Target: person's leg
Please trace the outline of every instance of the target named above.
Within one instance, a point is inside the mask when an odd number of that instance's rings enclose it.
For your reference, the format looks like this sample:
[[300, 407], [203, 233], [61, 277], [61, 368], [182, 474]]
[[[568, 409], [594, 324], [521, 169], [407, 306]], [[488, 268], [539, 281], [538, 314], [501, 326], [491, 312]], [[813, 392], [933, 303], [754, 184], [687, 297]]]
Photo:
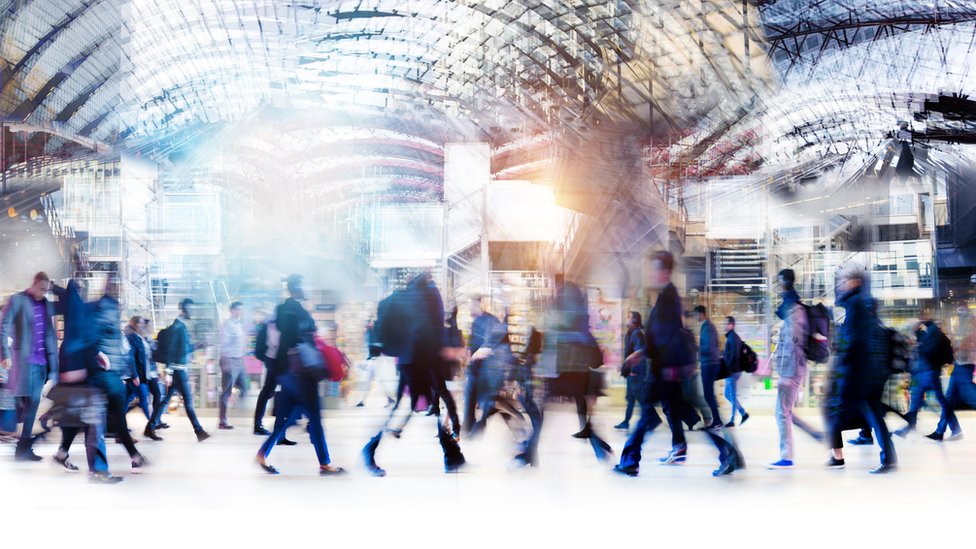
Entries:
[[625, 393], [626, 403], [625, 416], [622, 422], [617, 427], [628, 427], [636, 404], [636, 387], [637, 383], [630, 378], [626, 379], [626, 395]]
[[952, 405], [943, 392], [939, 371], [932, 371], [931, 387], [941, 407], [940, 421], [938, 426], [942, 427], [942, 433], [946, 432], [941, 418], [945, 417], [952, 433], [956, 433], [960, 432], [960, 426], [953, 409]]
[[646, 434], [657, 428], [662, 422], [654, 408], [653, 403], [641, 403], [641, 416], [625, 444], [621, 453], [621, 458], [617, 468], [622, 469], [638, 468], [641, 460], [641, 448]]
[[76, 427], [69, 427], [65, 426], [61, 428], [62, 433], [60, 445], [58, 451], [59, 456], [67, 457], [70, 451], [70, 447], [77, 435], [80, 429]]
[[463, 423], [462, 428], [464, 432], [469, 432], [473, 427], [476, 421], [475, 415], [477, 400], [478, 374], [479, 365], [474, 361], [469, 361], [465, 375]]
[[780, 460], [793, 461], [793, 409], [798, 393], [801, 379], [800, 375], [786, 378], [780, 378], [778, 383], [776, 409], [775, 414], [780, 437]]
[[[151, 415], [149, 403], [149, 388], [148, 386], [149, 382], [145, 383], [141, 383], [136, 387], [133, 383], [132, 390], [134, 391], [134, 395], [138, 398], [140, 408], [143, 412], [148, 422], [151, 418]], [[127, 410], [130, 403], [131, 403], [131, 399], [130, 395], [127, 395], [126, 404], [126, 408]]]
[[257, 403], [254, 416], [254, 427], [257, 431], [262, 427], [267, 405], [270, 399], [273, 395], [277, 386], [277, 379], [274, 373], [269, 368], [266, 372], [265, 380], [261, 390], [257, 398]]
[[276, 402], [277, 412], [274, 425], [272, 432], [259, 449], [258, 454], [262, 460], [267, 458], [270, 454], [272, 449], [285, 437], [287, 429], [296, 422], [302, 413], [302, 409], [298, 405], [293, 394], [284, 389], [278, 393], [276, 399], [281, 399], [281, 402]]
[[299, 384], [296, 388], [300, 396], [299, 405], [308, 419], [308, 431], [311, 443], [315, 451], [320, 466], [328, 465], [331, 461], [329, 455], [321, 417], [321, 409], [318, 392], [318, 383], [301, 380], [295, 380]]
[[184, 370], [174, 370], [173, 375], [173, 388], [181, 393], [183, 398], [184, 408], [196, 434], [204, 431], [197, 418], [193, 405], [193, 397], [188, 378], [188, 373]]
[[879, 444], [880, 450], [880, 461], [882, 465], [893, 466], [897, 464], [897, 459], [891, 436], [884, 419], [884, 404], [878, 399], [862, 400], [857, 403], [857, 406], [871, 427]]
[[117, 439], [125, 448], [130, 457], [134, 458], [140, 455], [128, 429], [126, 415], [125, 387], [119, 375], [108, 372], [103, 372], [89, 379], [90, 384], [100, 388], [104, 391], [107, 402], [107, 412], [110, 423], [108, 427], [115, 433]]
[[682, 421], [680, 418], [686, 416], [692, 407], [684, 398], [684, 390], [680, 382], [661, 382], [663, 399], [670, 411], [668, 418], [669, 424], [672, 434], [672, 449], [679, 449], [686, 446], [686, 441]]
[[33, 442], [33, 429], [37, 414], [41, 398], [41, 392], [43, 385], [43, 374], [38, 375], [37, 371], [41, 370], [42, 366], [36, 365], [29, 365], [30, 371], [27, 375], [33, 376], [29, 395], [25, 397], [17, 397], [23, 412], [23, 423], [21, 433], [17, 445], [17, 453], [23, 453], [30, 452]]
[[87, 463], [90, 473], [107, 473], [108, 469], [107, 456], [104, 437], [104, 422], [96, 422], [85, 427], [85, 442]]
[[531, 389], [526, 389], [521, 394], [521, 403], [529, 418], [532, 431], [529, 437], [523, 445], [523, 450], [518, 459], [520, 459], [529, 465], [536, 465], [538, 457], [538, 446], [543, 420], [543, 415], [542, 408], [536, 403]]
[[161, 403], [162, 399], [161, 382], [158, 378], [150, 378], [147, 380], [148, 390], [152, 397], [152, 413], [149, 418], [150, 425], [152, 421], [152, 416], [154, 416]]
[[234, 372], [230, 370], [229, 361], [225, 358], [221, 358], [221, 377], [222, 389], [219, 401], [219, 424], [223, 426], [227, 425], [227, 405], [233, 389], [235, 381], [234, 376]]
[[712, 417], [711, 425], [717, 425], [721, 423], [719, 411], [714, 389], [715, 379], [715, 373], [712, 366], [702, 368], [701, 376], [703, 396]]
[[162, 398], [154, 408], [153, 415], [147, 428], [151, 430], [156, 428], [160, 423], [162, 415], [165, 412], [172, 397], [176, 391], [176, 376], [174, 370], [173, 381], [166, 390]]

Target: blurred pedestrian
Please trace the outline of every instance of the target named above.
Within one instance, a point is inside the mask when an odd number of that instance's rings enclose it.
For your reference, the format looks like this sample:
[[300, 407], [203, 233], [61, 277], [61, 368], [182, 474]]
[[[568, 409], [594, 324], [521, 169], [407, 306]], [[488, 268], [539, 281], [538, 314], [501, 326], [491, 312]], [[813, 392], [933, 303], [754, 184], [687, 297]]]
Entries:
[[247, 393], [247, 376], [244, 361], [246, 338], [242, 317], [243, 305], [240, 301], [235, 301], [229, 305], [229, 318], [222, 323], [220, 335], [220, 361], [222, 388], [219, 413], [220, 417], [218, 428], [226, 430], [234, 428], [227, 420], [227, 407], [234, 388], [238, 388], [242, 399]]
[[628, 319], [627, 333], [625, 337], [624, 357], [628, 357], [637, 352], [641, 358], [632, 367], [622, 363], [620, 375], [626, 379], [626, 392], [625, 396], [626, 402], [625, 416], [622, 422], [616, 425], [614, 429], [628, 430], [635, 407], [639, 399], [639, 393], [646, 371], [646, 361], [644, 357], [645, 343], [643, 319], [638, 311], [630, 311]]
[[743, 341], [736, 331], [736, 321], [734, 317], [728, 316], [725, 323], [726, 339], [722, 359], [729, 373], [725, 386], [725, 398], [730, 404], [732, 410], [730, 420], [724, 427], [730, 428], [735, 426], [735, 416], [738, 411], [741, 416], [740, 425], [745, 423], [750, 417], [740, 402], [737, 397], [737, 385], [742, 373], [743, 367], [742, 363]]
[[[902, 438], [915, 430], [918, 412], [924, 404], [926, 394], [930, 392], [934, 393], [942, 409], [940, 425], [943, 418], [953, 434], [961, 434], [961, 428], [953, 410], [942, 390], [941, 373], [944, 366], [955, 362], [954, 352], [950, 340], [927, 314], [923, 313], [923, 318], [916, 328], [916, 355], [912, 365], [911, 380], [910, 407], [906, 417], [908, 425], [894, 432]], [[938, 440], [942, 439], [937, 430], [928, 437]], [[944, 433], [946, 425], [942, 424], [942, 433]]]

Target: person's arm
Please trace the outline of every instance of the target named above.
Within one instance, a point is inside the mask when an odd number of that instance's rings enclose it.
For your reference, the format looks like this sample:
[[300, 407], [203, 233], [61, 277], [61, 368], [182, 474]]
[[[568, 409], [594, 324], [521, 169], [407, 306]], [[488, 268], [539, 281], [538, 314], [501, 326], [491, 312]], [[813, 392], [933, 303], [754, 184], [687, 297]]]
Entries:
[[54, 307], [54, 315], [66, 315], [67, 297], [67, 290], [53, 283], [51, 285], [51, 292], [59, 299], [52, 303]]
[[11, 295], [4, 307], [2, 313], [2, 322], [0, 322], [0, 359], [2, 359], [2, 367], [9, 370], [11, 359], [11, 350], [10, 341], [13, 336], [13, 322], [17, 312], [16, 299]]

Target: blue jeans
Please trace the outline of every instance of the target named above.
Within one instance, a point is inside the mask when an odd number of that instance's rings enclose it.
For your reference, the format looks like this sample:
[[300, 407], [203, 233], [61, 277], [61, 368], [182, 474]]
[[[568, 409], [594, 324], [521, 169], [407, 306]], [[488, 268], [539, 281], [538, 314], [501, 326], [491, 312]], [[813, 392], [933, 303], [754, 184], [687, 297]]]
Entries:
[[148, 420], [151, 420], [152, 415], [151, 414], [149, 404], [149, 390], [148, 383], [140, 383], [137, 387], [131, 379], [130, 379], [126, 381], [126, 409], [130, 405], [133, 399], [138, 398], [139, 400], [139, 406]]
[[623, 424], [629, 424], [633, 414], [639, 396], [638, 391], [641, 386], [636, 376], [630, 376], [626, 378], [626, 392], [625, 396], [626, 400], [626, 408]]
[[730, 422], [734, 422], [737, 411], [742, 415], [746, 415], [746, 411], [737, 398], [737, 382], [741, 376], [741, 372], [732, 374], [726, 379], [725, 390], [725, 398], [730, 403], [732, 410]]
[[315, 450], [320, 466], [328, 465], [330, 460], [321, 419], [321, 410], [318, 392], [318, 383], [313, 381], [301, 378], [293, 374], [287, 374], [277, 378], [282, 389], [277, 398], [282, 398], [280, 412], [276, 416], [274, 427], [272, 433], [259, 450], [260, 455], [267, 458], [273, 448], [285, 435], [287, 428], [294, 424], [303, 414], [309, 419], [308, 428], [310, 440]]
[[150, 427], [155, 428], [159, 425], [161, 417], [174, 393], [179, 392], [183, 397], [184, 407], [195, 432], [201, 432], [203, 429], [198, 420], [193, 405], [193, 400], [187, 373], [185, 370], [172, 370], [172, 383], [159, 405], [154, 409], [152, 417], [150, 421]]
[[941, 420], [936, 432], [944, 433], [946, 425], [954, 432], [958, 432], [960, 427], [952, 408], [943, 392], [940, 377], [941, 370], [927, 370], [913, 373], [910, 395], [910, 408], [905, 418], [911, 428], [916, 426], [918, 412], [924, 404], [926, 392], [933, 391], [942, 409], [942, 416], [946, 421]]

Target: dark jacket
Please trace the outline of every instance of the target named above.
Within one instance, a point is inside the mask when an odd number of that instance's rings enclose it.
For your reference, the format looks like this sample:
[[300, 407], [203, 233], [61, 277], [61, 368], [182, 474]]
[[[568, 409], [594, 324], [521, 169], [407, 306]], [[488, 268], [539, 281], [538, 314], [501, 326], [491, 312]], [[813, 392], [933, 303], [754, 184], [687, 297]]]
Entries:
[[121, 320], [121, 311], [119, 302], [114, 298], [107, 296], [102, 296], [99, 300], [91, 304], [92, 318], [96, 327], [96, 348], [110, 359], [109, 370], [125, 378], [130, 378], [135, 376], [133, 368], [123, 344], [123, 335], [120, 328]]
[[739, 335], [733, 330], [726, 333], [726, 337], [722, 360], [730, 373], [737, 373], [742, 371], [742, 366], [740, 363], [743, 343]]
[[[625, 358], [636, 352], [643, 352], [646, 348], [646, 340], [642, 327], [633, 327], [629, 329], [625, 339], [625, 349], [624, 356]], [[646, 372], [646, 366], [647, 362], [646, 358], [642, 358], [639, 362], [632, 367], [629, 371], [622, 370], [621, 374], [629, 380], [643, 378]]]
[[[34, 299], [24, 291], [11, 295], [3, 309], [0, 325], [0, 359], [12, 359], [7, 386], [13, 388], [15, 396], [28, 396], [33, 392], [30, 388], [35, 376], [31, 376], [30, 361], [33, 350], [34, 313], [33, 309]], [[52, 319], [54, 315], [63, 313], [61, 300], [55, 303], [42, 298], [41, 304], [44, 309], [46, 370], [44, 374], [47, 379], [57, 379], [58, 369], [58, 353], [57, 338]], [[8, 342], [12, 339], [13, 346]]]
[[710, 320], [706, 319], [702, 324], [700, 329], [699, 350], [699, 355], [700, 365], [704, 368], [717, 368], [720, 358], [718, 333], [715, 326]]
[[647, 356], [650, 362], [652, 374], [656, 377], [660, 376], [663, 367], [681, 366], [679, 357], [682, 352], [679, 348], [680, 342], [679, 332], [683, 327], [681, 301], [675, 286], [669, 283], [660, 293], [654, 306], [648, 315], [645, 333]]
[[889, 374], [887, 362], [887, 337], [877, 317], [876, 304], [866, 284], [840, 295], [835, 304], [845, 309], [845, 321], [837, 332], [837, 350], [830, 374], [825, 405], [828, 423], [841, 430], [860, 427], [864, 421], [855, 403], [862, 400], [877, 401], [881, 399]]
[[472, 353], [476, 352], [480, 347], [492, 347], [498, 342], [492, 340], [492, 335], [497, 333], [496, 327], [501, 323], [496, 317], [485, 311], [472, 321], [471, 333], [467, 343], [468, 350]]
[[136, 375], [141, 383], [147, 383], [148, 375], [153, 363], [151, 357], [147, 355], [146, 348], [142, 338], [139, 334], [132, 330], [127, 329], [126, 336], [130, 347], [129, 360], [134, 370], [135, 377]]
[[279, 375], [288, 371], [287, 355], [289, 350], [294, 348], [301, 342], [314, 344], [314, 335], [316, 331], [316, 326], [309, 312], [295, 298], [288, 298], [275, 309], [275, 322], [280, 335], [278, 354], [274, 364], [274, 370]]
[[937, 357], [943, 334], [941, 330], [934, 321], [929, 320], [924, 322], [925, 330], [919, 329], [916, 333], [917, 342], [916, 353], [916, 359], [913, 364], [912, 372], [940, 371], [943, 365], [938, 363]]

